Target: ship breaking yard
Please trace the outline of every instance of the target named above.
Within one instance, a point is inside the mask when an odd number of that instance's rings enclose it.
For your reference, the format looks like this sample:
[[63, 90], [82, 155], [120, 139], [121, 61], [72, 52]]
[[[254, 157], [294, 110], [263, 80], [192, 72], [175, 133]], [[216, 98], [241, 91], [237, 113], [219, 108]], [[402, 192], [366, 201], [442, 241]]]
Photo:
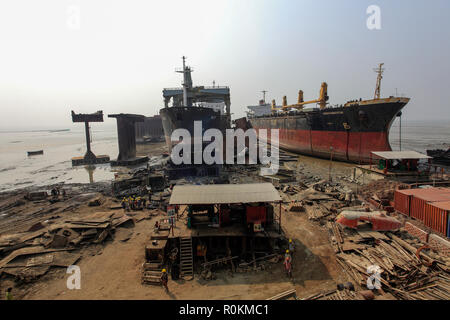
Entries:
[[[381, 65], [374, 99], [353, 101], [332, 108], [328, 105], [327, 85], [323, 82], [318, 100], [304, 102], [302, 90], [297, 104], [288, 105], [285, 97], [281, 107], [261, 101], [257, 113], [231, 122], [229, 87], [193, 87], [191, 73], [183, 58], [183, 87], [163, 90], [165, 107], [154, 117], [123, 113], [107, 115], [117, 120], [119, 155], [113, 161], [106, 155], [96, 156], [90, 148], [89, 122], [103, 122], [103, 113], [79, 114], [72, 111], [72, 121], [85, 123], [87, 151], [84, 157], [73, 157], [72, 165], [92, 167], [109, 162], [115, 174], [114, 181], [85, 184], [61, 184], [10, 191], [0, 194], [0, 290], [12, 289], [16, 299], [181, 299], [360, 300], [450, 300], [450, 192], [447, 166], [434, 162], [430, 156], [411, 151], [391, 151], [388, 139], [390, 124], [410, 99], [390, 97], [380, 98]], [[170, 155], [175, 145], [170, 137], [175, 129], [184, 128], [194, 132], [194, 120], [213, 119], [207, 128], [228, 129], [280, 129], [279, 169], [273, 176], [261, 173], [268, 164], [250, 164], [248, 155], [244, 164], [215, 164], [175, 165]], [[70, 290], [67, 286], [67, 267], [77, 265], [83, 274], [81, 290]], [[161, 269], [169, 273], [169, 292], [161, 284]], [[383, 108], [383, 117], [373, 121], [374, 108]], [[310, 103], [319, 105], [311, 111], [303, 110], [303, 106]], [[223, 103], [226, 111], [217, 111], [217, 103]]]

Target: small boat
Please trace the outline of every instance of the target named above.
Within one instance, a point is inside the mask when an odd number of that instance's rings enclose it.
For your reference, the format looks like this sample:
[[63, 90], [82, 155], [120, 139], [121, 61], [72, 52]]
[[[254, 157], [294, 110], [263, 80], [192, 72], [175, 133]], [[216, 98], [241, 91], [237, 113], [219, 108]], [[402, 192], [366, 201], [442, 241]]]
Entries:
[[49, 132], [53, 133], [58, 132], [66, 132], [71, 130], [69, 129], [57, 129], [53, 130], [49, 130]]
[[43, 155], [43, 150], [39, 150], [37, 151], [29, 151], [27, 152], [28, 156], [39, 155]]

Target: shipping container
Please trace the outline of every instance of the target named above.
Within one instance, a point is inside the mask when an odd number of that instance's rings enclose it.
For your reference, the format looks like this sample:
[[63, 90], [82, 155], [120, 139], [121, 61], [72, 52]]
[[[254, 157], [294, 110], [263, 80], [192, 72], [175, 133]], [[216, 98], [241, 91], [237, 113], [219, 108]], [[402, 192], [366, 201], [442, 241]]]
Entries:
[[450, 193], [450, 188], [442, 187], [437, 188], [435, 189], [441, 190], [441, 191], [446, 193]]
[[405, 215], [410, 216], [410, 204], [411, 200], [414, 195], [420, 195], [434, 193], [438, 192], [441, 193], [450, 193], [450, 188], [417, 188], [415, 189], [399, 189], [395, 191], [394, 196], [394, 209], [400, 213]]
[[433, 230], [441, 233], [450, 238], [450, 201], [441, 201], [437, 202], [431, 202], [427, 204], [427, 215], [425, 218], [425, 225]]
[[429, 188], [425, 189], [414, 189], [418, 192], [415, 192], [410, 201], [410, 216], [425, 223], [425, 217], [428, 217], [428, 213], [426, 210], [426, 204], [429, 202], [435, 202], [450, 201], [450, 193], [448, 189], [442, 188]]
[[443, 234], [447, 236], [448, 234], [448, 227], [449, 219], [448, 221], [450, 210], [450, 201], [445, 201], [441, 202], [429, 202], [425, 205], [424, 224], [428, 227], [435, 231]]
[[410, 201], [412, 196], [415, 192], [415, 191], [419, 189], [404, 189], [400, 190], [396, 190], [394, 194], [394, 206], [395, 210], [404, 215], [409, 216], [410, 214]]

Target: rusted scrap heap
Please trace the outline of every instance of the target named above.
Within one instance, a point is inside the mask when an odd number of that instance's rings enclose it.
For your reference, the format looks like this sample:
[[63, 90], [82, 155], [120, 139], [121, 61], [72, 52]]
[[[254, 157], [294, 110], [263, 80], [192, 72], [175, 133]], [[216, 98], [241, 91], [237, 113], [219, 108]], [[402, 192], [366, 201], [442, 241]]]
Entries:
[[342, 231], [337, 228], [333, 228], [333, 233], [339, 248], [337, 255], [337, 261], [349, 279], [363, 288], [367, 288], [368, 280], [374, 273], [370, 270], [371, 266], [379, 266], [381, 289], [385, 292], [389, 292], [394, 298], [405, 300], [446, 300], [450, 299], [450, 259], [433, 252], [424, 252], [421, 244], [407, 238], [404, 233], [395, 234], [391, 232], [383, 233], [371, 231], [363, 232], [352, 231], [353, 235], [345, 237]]
[[76, 216], [72, 214], [70, 220], [64, 218], [49, 225], [43, 221], [32, 226], [27, 232], [1, 234], [0, 239], [0, 275], [4, 274], [25, 282], [33, 281], [46, 273], [51, 267], [67, 267], [76, 263], [83, 256], [78, 250], [84, 245], [103, 243], [108, 237], [121, 240], [126, 240], [127, 233], [132, 233], [126, 227], [134, 224], [140, 217], [131, 217], [121, 212], [97, 212], [86, 216]]

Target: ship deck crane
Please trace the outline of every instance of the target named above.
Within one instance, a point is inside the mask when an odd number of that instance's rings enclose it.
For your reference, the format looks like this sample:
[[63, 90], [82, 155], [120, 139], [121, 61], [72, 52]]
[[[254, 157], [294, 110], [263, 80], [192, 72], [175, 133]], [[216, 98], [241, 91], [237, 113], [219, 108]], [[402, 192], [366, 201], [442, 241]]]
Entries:
[[287, 98], [285, 95], [283, 98], [283, 103], [281, 108], [274, 108], [274, 101], [272, 101], [272, 111], [281, 110], [285, 111], [292, 108], [299, 109], [303, 109], [304, 105], [316, 103], [321, 107], [319, 108], [324, 109], [329, 98], [327, 94], [327, 82], [322, 82], [321, 87], [318, 99], [308, 101], [304, 101], [303, 96], [303, 91], [299, 89], [298, 96], [298, 101], [296, 104], [288, 105], [287, 102]]

